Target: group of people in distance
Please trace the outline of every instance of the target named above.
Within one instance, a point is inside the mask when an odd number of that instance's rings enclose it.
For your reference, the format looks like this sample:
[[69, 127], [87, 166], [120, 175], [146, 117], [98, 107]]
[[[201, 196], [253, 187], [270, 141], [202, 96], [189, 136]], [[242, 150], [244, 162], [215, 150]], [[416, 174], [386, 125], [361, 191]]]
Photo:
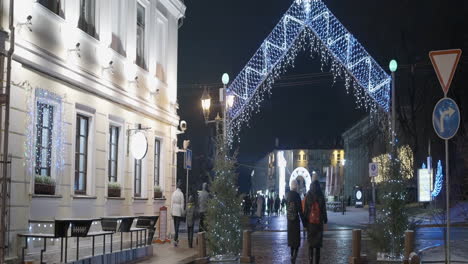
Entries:
[[209, 196], [207, 189], [208, 185], [205, 182], [202, 187], [202, 190], [198, 192], [198, 209], [195, 203], [195, 199], [192, 194], [189, 196], [187, 205], [185, 202], [184, 195], [181, 189], [182, 183], [180, 180], [177, 184], [177, 189], [173, 192], [171, 202], [171, 214], [173, 218], [174, 224], [175, 233], [174, 238], [174, 246], [178, 247], [179, 239], [178, 240], [179, 234], [180, 223], [185, 219], [187, 227], [188, 239], [188, 244], [191, 249], [193, 246], [193, 239], [195, 223], [195, 218], [198, 217], [200, 218], [199, 225], [199, 230], [202, 231], [206, 230], [205, 218]]
[[298, 186], [297, 180], [292, 180], [290, 186], [291, 190], [287, 195], [287, 216], [288, 238], [288, 245], [291, 249], [291, 262], [295, 263], [301, 243], [300, 227], [301, 221], [307, 232], [309, 263], [319, 264], [320, 258], [320, 248], [322, 247], [324, 226], [328, 222], [325, 199], [318, 180], [313, 180], [308, 191], [303, 201], [297, 191]]
[[283, 199], [280, 199], [279, 195], [273, 196], [264, 196], [259, 194], [255, 197], [251, 197], [250, 195], [246, 195], [243, 200], [243, 205], [244, 215], [255, 215], [260, 218], [266, 214], [267, 216], [277, 215], [277, 216], [284, 212], [286, 207], [286, 200], [283, 195]]

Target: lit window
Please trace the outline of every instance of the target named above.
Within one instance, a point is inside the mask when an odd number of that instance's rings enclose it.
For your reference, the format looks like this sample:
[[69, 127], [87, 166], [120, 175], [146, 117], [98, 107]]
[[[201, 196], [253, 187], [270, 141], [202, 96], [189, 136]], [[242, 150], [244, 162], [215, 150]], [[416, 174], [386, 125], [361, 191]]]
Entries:
[[117, 182], [117, 178], [118, 158], [118, 151], [119, 131], [119, 127], [111, 125], [109, 129], [110, 138], [109, 139], [109, 146], [108, 167], [109, 165], [108, 172], [109, 182]]
[[75, 158], [75, 182], [74, 184], [75, 194], [86, 194], [87, 174], [87, 166], [88, 150], [89, 118], [85, 116], [77, 114], [77, 119], [76, 127]]
[[137, 4], [137, 33], [136, 60], [136, 64], [142, 68], [147, 70], [147, 67], [145, 57], [146, 56], [145, 51], [145, 9], [141, 4]]
[[62, 17], [64, 17], [64, 14], [62, 8], [61, 1], [63, 0], [39, 0], [38, 3], [45, 7], [54, 13]]
[[36, 175], [51, 176], [51, 162], [53, 122], [53, 106], [46, 104], [38, 102], [37, 105], [36, 143], [36, 154], [35, 171]]
[[135, 159], [135, 163], [134, 188], [134, 197], [141, 197], [141, 187], [142, 169], [142, 160]]
[[97, 38], [96, 23], [96, 4], [95, 0], [80, 0], [80, 15], [78, 23], [78, 28], [79, 28], [91, 36]]
[[160, 140], [156, 139], [155, 139], [154, 166], [154, 184], [155, 186], [159, 186], [160, 182]]

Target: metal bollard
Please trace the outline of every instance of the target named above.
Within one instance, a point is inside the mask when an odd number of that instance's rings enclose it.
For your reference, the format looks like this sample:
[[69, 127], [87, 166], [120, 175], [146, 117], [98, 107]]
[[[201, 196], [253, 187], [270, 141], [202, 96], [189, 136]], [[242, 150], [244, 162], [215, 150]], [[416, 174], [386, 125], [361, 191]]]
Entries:
[[200, 264], [208, 263], [209, 261], [209, 257], [207, 257], [206, 248], [205, 232], [199, 232], [197, 235], [198, 243], [198, 247], [197, 249], [198, 253], [198, 257], [195, 261], [195, 263]]
[[252, 256], [251, 255], [251, 231], [249, 230], [244, 230], [243, 233], [243, 242], [242, 255], [240, 261], [242, 263], [251, 263], [254, 261], [254, 257]]
[[414, 246], [415, 236], [414, 231], [410, 230], [407, 230], [405, 233], [405, 239], [404, 246], [405, 244], [404, 253], [404, 259], [407, 260], [408, 260], [410, 255], [414, 250]]

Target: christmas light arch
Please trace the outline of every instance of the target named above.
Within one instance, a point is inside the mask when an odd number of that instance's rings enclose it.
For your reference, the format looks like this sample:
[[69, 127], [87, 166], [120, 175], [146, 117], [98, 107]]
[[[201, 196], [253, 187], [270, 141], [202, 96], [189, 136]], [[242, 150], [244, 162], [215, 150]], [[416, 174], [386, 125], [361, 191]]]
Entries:
[[347, 93], [352, 86], [359, 107], [366, 108], [372, 112], [380, 108], [387, 112], [389, 108], [391, 78], [369, 54], [350, 32], [343, 26], [321, 0], [295, 0], [283, 17], [246, 65], [229, 86], [227, 90], [236, 97], [234, 104], [228, 111], [227, 133], [229, 144], [236, 137], [242, 125], [249, 121], [252, 113], [258, 112], [260, 103], [271, 90], [274, 83], [285, 71], [287, 66], [292, 65], [298, 53], [310, 44], [312, 55], [318, 54], [321, 60], [322, 70], [324, 65], [330, 63], [330, 69], [335, 79], [339, 77], [344, 78]]

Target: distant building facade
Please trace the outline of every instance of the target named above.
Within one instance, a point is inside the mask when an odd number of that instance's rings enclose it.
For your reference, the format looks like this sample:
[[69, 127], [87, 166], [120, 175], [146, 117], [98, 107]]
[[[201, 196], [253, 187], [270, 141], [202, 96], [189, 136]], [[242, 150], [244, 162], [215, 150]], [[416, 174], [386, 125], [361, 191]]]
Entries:
[[269, 153], [263, 158], [257, 162], [252, 174], [252, 192], [272, 193], [282, 196], [290, 190], [290, 184], [291, 180], [296, 179], [299, 183], [299, 191], [303, 196], [308, 191], [310, 183], [314, 179], [318, 179], [321, 183], [327, 196], [338, 196], [340, 193], [344, 175], [345, 153], [343, 149], [300, 149], [282, 150], [278, 149]]

